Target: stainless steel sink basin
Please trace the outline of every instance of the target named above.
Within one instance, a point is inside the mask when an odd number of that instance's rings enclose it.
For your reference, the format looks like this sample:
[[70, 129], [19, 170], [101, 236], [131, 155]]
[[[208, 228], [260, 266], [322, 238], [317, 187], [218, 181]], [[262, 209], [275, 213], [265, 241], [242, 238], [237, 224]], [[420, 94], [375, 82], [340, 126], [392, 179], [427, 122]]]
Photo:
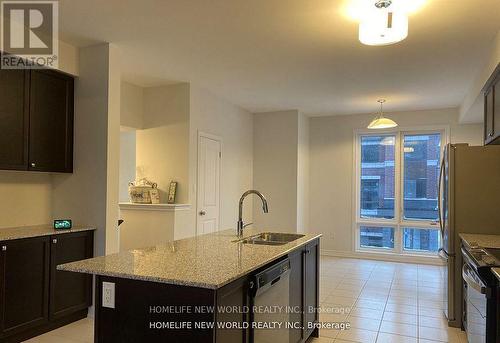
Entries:
[[248, 237], [237, 241], [246, 244], [269, 245], [283, 245], [303, 237], [306, 236], [302, 234], [280, 233], [265, 232], [260, 234]]

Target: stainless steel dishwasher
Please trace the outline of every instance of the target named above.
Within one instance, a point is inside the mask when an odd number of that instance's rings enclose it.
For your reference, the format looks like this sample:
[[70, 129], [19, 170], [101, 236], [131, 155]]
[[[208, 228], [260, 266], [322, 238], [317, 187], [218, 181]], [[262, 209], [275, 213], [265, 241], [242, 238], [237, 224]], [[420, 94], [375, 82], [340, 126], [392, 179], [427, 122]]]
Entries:
[[250, 289], [252, 297], [251, 326], [250, 342], [257, 343], [289, 343], [289, 330], [286, 325], [289, 321], [290, 316], [289, 309], [290, 260], [287, 258], [256, 274], [251, 281]]

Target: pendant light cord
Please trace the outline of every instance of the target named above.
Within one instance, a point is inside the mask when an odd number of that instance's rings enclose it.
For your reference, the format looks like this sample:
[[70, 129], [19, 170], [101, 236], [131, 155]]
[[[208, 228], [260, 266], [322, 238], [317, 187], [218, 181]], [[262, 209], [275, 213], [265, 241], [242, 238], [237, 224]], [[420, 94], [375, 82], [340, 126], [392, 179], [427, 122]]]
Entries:
[[380, 99], [376, 101], [380, 103], [380, 109], [379, 118], [383, 118], [383, 103], [387, 102], [386, 101], [385, 99]]

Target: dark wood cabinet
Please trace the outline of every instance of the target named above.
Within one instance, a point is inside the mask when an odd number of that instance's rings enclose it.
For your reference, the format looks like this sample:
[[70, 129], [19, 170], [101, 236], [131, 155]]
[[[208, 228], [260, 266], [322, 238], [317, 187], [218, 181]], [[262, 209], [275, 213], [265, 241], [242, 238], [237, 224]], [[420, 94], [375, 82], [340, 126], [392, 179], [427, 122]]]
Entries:
[[5, 336], [16, 334], [48, 322], [48, 307], [49, 301], [48, 297], [49, 277], [49, 237], [34, 238], [9, 241], [1, 243], [1, 270], [0, 285], [1, 303], [0, 320], [1, 334]]
[[319, 305], [319, 242], [317, 240], [307, 244], [304, 250], [304, 258], [303, 285], [304, 289], [303, 293], [304, 305], [304, 325], [305, 337], [309, 337], [311, 334], [316, 337], [318, 337], [318, 330], [312, 325], [318, 321], [318, 313], [317, 309]]
[[493, 112], [494, 116], [493, 121], [493, 130], [496, 142], [496, 144], [500, 144], [500, 74], [496, 79], [496, 83], [494, 84], [493, 91]]
[[51, 237], [50, 262], [50, 307], [49, 316], [51, 320], [57, 319], [65, 316], [70, 313], [87, 308], [92, 304], [92, 276], [85, 274], [75, 273], [60, 271], [56, 269], [57, 265], [89, 258], [93, 256], [93, 231], [86, 232], [67, 234], [63, 234]]
[[488, 143], [493, 139], [495, 133], [494, 130], [494, 88], [490, 88], [485, 92], [484, 99], [484, 111], [485, 115], [484, 119], [485, 131], [485, 142]]
[[[303, 309], [303, 272], [304, 270], [303, 265], [304, 249], [299, 249], [289, 254], [291, 272], [290, 273], [290, 280], [289, 297], [290, 307]], [[295, 323], [300, 323], [300, 327], [295, 327], [289, 331], [290, 339], [290, 343], [294, 343], [301, 342], [304, 336], [304, 330], [300, 328], [303, 327], [303, 313], [301, 312], [293, 311], [290, 315], [290, 322]]]
[[483, 89], [484, 93], [484, 140], [485, 144], [500, 144], [500, 63], [495, 71], [491, 76]]
[[57, 71], [49, 70], [0, 70], [0, 169], [27, 170], [49, 172], [72, 172], [73, 166], [73, 128], [74, 106], [74, 81], [72, 77]]
[[87, 275], [56, 271], [57, 264], [79, 260], [92, 257], [93, 245], [93, 231], [81, 232], [22, 239], [0, 242], [0, 342], [18, 342], [74, 321], [85, 317], [92, 300], [92, 277]]
[[[252, 343], [256, 337], [252, 323], [258, 321], [252, 307], [256, 306], [256, 295], [254, 286], [257, 274], [285, 260], [287, 256], [283, 256], [217, 289], [211, 289], [107, 276], [96, 276], [95, 295], [95, 324], [96, 342], [119, 341], [150, 341], [239, 343]], [[307, 244], [299, 247], [289, 253], [290, 269], [288, 290], [289, 294], [289, 309], [293, 309], [287, 322], [295, 326], [288, 330], [289, 343], [305, 343], [310, 336], [318, 337], [319, 331], [314, 323], [318, 322], [319, 292], [319, 239], [315, 239]], [[103, 282], [114, 283], [115, 295], [114, 308], [103, 306]], [[164, 323], [182, 323], [183, 325], [174, 330], [166, 330]], [[222, 323], [233, 323], [242, 325], [232, 328], [223, 327]], [[204, 323], [208, 324], [197, 327], [195, 323]], [[270, 301], [269, 306], [277, 305]]]
[[0, 70], [0, 169], [6, 169], [21, 170], [27, 168], [28, 158], [28, 141], [29, 119], [29, 107], [28, 103], [29, 87], [29, 71], [13, 70]]
[[28, 169], [38, 171], [67, 172], [72, 172], [73, 150], [73, 78], [58, 72], [45, 70], [33, 70], [31, 74], [30, 93], [30, 122], [29, 145], [29, 160]]
[[[216, 303], [218, 308], [237, 308], [242, 309], [249, 306], [250, 301], [248, 289], [249, 281], [247, 277], [243, 277], [217, 290], [216, 295], [217, 298]], [[249, 331], [236, 328], [234, 329], [220, 329], [216, 330], [216, 343], [249, 342]], [[216, 316], [216, 322], [223, 323], [235, 322], [240, 323], [249, 322], [249, 314], [244, 311], [217, 311]]]

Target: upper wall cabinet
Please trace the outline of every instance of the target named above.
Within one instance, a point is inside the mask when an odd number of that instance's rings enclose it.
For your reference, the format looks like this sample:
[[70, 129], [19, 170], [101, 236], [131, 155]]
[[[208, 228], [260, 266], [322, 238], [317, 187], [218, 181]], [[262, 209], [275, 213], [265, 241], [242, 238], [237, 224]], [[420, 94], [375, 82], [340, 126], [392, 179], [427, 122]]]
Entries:
[[487, 83], [484, 89], [484, 130], [485, 144], [500, 144], [500, 65], [499, 65]]
[[0, 169], [41, 171], [46, 172], [64, 172], [71, 173], [73, 168], [73, 142], [74, 82], [73, 78], [57, 71], [45, 70], [0, 70]]
[[29, 94], [29, 71], [11, 70], [0, 70], [0, 169], [6, 169], [23, 170], [27, 169], [28, 159], [29, 105], [28, 106]]

